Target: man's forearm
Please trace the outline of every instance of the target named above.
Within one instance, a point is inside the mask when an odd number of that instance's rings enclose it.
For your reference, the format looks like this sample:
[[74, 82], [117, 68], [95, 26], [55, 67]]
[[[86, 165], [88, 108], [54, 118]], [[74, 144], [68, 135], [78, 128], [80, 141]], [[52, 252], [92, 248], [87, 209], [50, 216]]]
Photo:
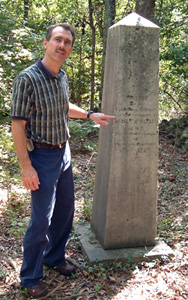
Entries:
[[25, 127], [26, 121], [20, 120], [13, 120], [12, 123], [12, 133], [14, 144], [17, 154], [20, 165], [22, 169], [25, 167], [32, 165], [28, 154], [26, 140]]
[[84, 119], [82, 118], [87, 118], [87, 111], [71, 103], [69, 103], [69, 117], [72, 118], [79, 118]]
[[[72, 118], [87, 118], [88, 112], [85, 110], [71, 103], [69, 103], [69, 117]], [[95, 122], [100, 125], [108, 125], [108, 121], [106, 120], [112, 119], [116, 119], [116, 117], [114, 116], [107, 115], [103, 113], [92, 113], [89, 118]]]
[[12, 123], [12, 131], [13, 139], [17, 154], [19, 162], [21, 166], [22, 170], [22, 178], [24, 186], [29, 190], [33, 190], [33, 191], [38, 189], [40, 184], [37, 172], [36, 171], [32, 166], [28, 153], [27, 148], [26, 137], [25, 130], [25, 126], [26, 122], [21, 120], [13, 120]]

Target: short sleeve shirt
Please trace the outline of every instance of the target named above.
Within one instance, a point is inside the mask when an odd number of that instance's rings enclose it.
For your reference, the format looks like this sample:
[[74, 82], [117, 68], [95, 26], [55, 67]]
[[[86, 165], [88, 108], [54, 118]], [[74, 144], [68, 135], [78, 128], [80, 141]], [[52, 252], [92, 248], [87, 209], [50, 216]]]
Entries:
[[13, 88], [11, 114], [11, 119], [17, 119], [26, 120], [26, 136], [38, 142], [48, 143], [54, 145], [56, 145], [64, 142], [69, 138], [68, 121], [69, 100], [68, 83], [67, 77], [64, 71], [60, 70], [57, 77], [55, 77], [45, 68], [40, 59], [36, 63], [19, 73], [17, 77], [15, 78]]

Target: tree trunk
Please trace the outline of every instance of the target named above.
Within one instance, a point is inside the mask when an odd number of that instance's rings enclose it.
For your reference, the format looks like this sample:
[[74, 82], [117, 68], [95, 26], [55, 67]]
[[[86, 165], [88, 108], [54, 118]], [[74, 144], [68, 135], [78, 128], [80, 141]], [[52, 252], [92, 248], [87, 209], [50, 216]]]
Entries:
[[80, 45], [80, 49], [79, 54], [80, 52], [79, 61], [79, 81], [78, 94], [78, 98], [77, 105], [80, 106], [81, 106], [81, 91], [82, 85], [81, 81], [82, 67], [82, 36], [81, 38]]
[[101, 79], [101, 83], [100, 96], [99, 94], [100, 100], [100, 104], [102, 100], [103, 83], [104, 79], [105, 62], [106, 52], [107, 35], [108, 29], [111, 25], [115, 24], [114, 23], [115, 15], [115, 0], [105, 0], [105, 5], [104, 20], [103, 37], [103, 53], [102, 62]]
[[136, 9], [135, 7], [136, 13], [137, 13], [142, 16], [149, 20], [153, 21], [154, 17], [154, 10], [155, 4], [155, 0], [136, 0]]
[[29, 7], [29, 0], [24, 0], [24, 21], [26, 25], [28, 21]]
[[91, 0], [89, 0], [89, 22], [92, 32], [92, 54], [91, 71], [91, 92], [90, 109], [93, 110], [94, 108], [94, 102], [95, 84], [95, 43], [96, 45], [95, 36], [95, 27], [93, 19], [93, 6]]

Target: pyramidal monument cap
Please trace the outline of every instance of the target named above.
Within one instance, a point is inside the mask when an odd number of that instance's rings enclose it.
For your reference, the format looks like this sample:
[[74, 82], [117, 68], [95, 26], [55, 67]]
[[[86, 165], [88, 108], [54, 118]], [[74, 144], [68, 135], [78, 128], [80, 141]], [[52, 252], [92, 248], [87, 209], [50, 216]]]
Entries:
[[152, 22], [145, 18], [134, 12], [133, 12], [110, 27], [109, 29], [113, 28], [117, 26], [125, 25], [130, 26], [138, 26], [154, 28], [159, 28], [159, 26], [158, 26]]

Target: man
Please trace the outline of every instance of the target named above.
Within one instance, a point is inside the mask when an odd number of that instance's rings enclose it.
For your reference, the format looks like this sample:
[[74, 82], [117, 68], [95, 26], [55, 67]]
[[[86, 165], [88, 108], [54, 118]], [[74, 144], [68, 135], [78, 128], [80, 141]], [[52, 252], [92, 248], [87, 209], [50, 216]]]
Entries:
[[21, 283], [23, 287], [27, 288], [28, 294], [34, 297], [41, 297], [47, 295], [48, 291], [45, 287], [41, 285], [40, 280], [43, 276], [43, 265], [45, 264], [53, 268], [61, 274], [69, 276], [76, 271], [74, 267], [65, 261], [65, 245], [72, 227], [72, 223], [74, 210], [74, 190], [69, 143], [68, 118], [89, 118], [101, 125], [107, 125], [107, 119], [115, 119], [115, 117], [99, 113], [88, 112], [70, 103], [68, 97], [68, 81], [65, 73], [61, 68], [62, 63], [68, 58], [72, 51], [75, 37], [72, 26], [63, 22], [62, 24], [53, 25], [48, 28], [46, 38], [44, 41], [45, 54], [43, 60], [39, 59], [37, 63], [29, 67], [20, 73], [14, 81], [11, 116], [12, 122], [12, 133], [15, 146], [22, 171], [22, 177], [23, 183], [26, 189], [31, 190], [31, 219], [25, 234], [23, 241], [23, 262], [20, 273]]

